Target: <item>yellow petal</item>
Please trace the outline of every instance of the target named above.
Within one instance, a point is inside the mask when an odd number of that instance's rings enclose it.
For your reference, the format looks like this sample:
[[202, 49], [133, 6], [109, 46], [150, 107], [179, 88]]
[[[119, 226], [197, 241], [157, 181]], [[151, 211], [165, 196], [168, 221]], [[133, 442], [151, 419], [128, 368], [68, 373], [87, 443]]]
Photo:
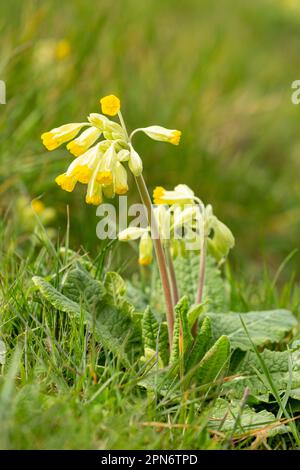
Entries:
[[69, 176], [65, 174], [60, 174], [55, 180], [58, 185], [64, 190], [68, 192], [72, 192], [74, 190], [76, 183], [76, 179], [71, 176]]
[[120, 102], [119, 98], [114, 95], [109, 95], [100, 99], [101, 108], [103, 113], [110, 116], [114, 116], [119, 112], [120, 108]]

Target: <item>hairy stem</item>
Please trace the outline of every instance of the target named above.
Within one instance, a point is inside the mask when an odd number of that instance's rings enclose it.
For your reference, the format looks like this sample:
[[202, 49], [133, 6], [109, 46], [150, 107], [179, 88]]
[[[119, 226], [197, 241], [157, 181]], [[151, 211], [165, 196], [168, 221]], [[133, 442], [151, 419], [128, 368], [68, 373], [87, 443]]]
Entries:
[[157, 222], [154, 214], [151, 200], [143, 176], [141, 175], [135, 178], [136, 182], [142, 201], [146, 208], [148, 213], [149, 223], [151, 227], [151, 232], [161, 279], [165, 298], [166, 308], [166, 314], [168, 327], [169, 341], [170, 348], [172, 347], [174, 322], [174, 308], [173, 303], [165, 256], [159, 233]]
[[[205, 233], [205, 227], [204, 212], [203, 207], [199, 207], [202, 211], [202, 218], [201, 239], [200, 246], [199, 269], [199, 273], [198, 288], [196, 298], [196, 304], [201, 304], [203, 299], [203, 294], [205, 282], [206, 263], [207, 247], [207, 237]], [[194, 336], [196, 336], [198, 325], [198, 318], [194, 324], [192, 328], [192, 332]]]
[[170, 247], [168, 243], [165, 247], [165, 254], [169, 271], [170, 277], [170, 281], [172, 292], [173, 302], [175, 306], [178, 303], [179, 299], [179, 294], [174, 266], [170, 251]]

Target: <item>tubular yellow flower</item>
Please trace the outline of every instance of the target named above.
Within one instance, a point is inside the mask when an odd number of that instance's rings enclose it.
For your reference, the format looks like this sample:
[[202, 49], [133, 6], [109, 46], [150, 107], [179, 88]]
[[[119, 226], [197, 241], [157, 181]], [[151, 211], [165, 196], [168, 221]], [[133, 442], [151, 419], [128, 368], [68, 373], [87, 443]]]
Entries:
[[61, 39], [57, 44], [55, 50], [55, 56], [57, 60], [62, 60], [66, 58], [70, 55], [71, 51], [71, 46], [70, 42], [66, 39]]
[[97, 144], [89, 149], [89, 150], [82, 155], [76, 158], [71, 164], [68, 168], [66, 174], [72, 177], [76, 180], [84, 184], [88, 183], [92, 175], [94, 170], [102, 157], [102, 152], [99, 144]]
[[31, 205], [32, 209], [38, 214], [40, 214], [45, 210], [45, 206], [43, 202], [42, 201], [38, 199], [34, 199], [33, 201], [32, 199]]
[[186, 185], [181, 184], [175, 187], [173, 191], [169, 191], [161, 187], [156, 187], [153, 192], [153, 196], [154, 204], [172, 204], [179, 203], [177, 204], [184, 203], [193, 203], [195, 200], [194, 192]]
[[114, 183], [115, 193], [120, 195], [125, 194], [126, 194], [128, 190], [127, 177], [127, 173], [125, 169], [121, 163], [117, 161], [115, 164], [114, 169]]
[[98, 205], [102, 204], [102, 186], [94, 179], [96, 178], [92, 178], [89, 183], [88, 186], [87, 194], [86, 195], [86, 199], [85, 199], [87, 204]]
[[87, 125], [86, 123], [69, 123], [71, 124], [66, 124], [59, 127], [55, 128], [48, 132], [43, 133], [41, 136], [42, 141], [45, 147], [49, 150], [53, 150], [57, 148], [62, 144], [74, 138], [79, 132], [83, 127]]
[[92, 125], [92, 126], [96, 127], [101, 130], [103, 131], [105, 128], [105, 127], [109, 120], [107, 117], [101, 114], [97, 113], [92, 113], [88, 116], [88, 120]]
[[112, 143], [108, 149], [107, 149], [102, 158], [100, 164], [99, 162], [99, 166], [96, 177], [97, 182], [106, 185], [110, 185], [113, 181], [113, 170], [115, 163], [116, 158], [115, 147], [114, 143]]
[[72, 154], [77, 157], [81, 155], [88, 150], [89, 147], [95, 143], [95, 142], [100, 136], [102, 132], [101, 130], [93, 126], [83, 131], [81, 135], [67, 144], [67, 148], [70, 152]]
[[180, 141], [181, 135], [181, 131], [174, 129], [168, 129], [161, 126], [153, 125], [154, 126], [150, 126], [143, 128], [136, 129], [132, 134], [133, 135], [135, 133], [140, 131], [143, 132], [149, 137], [154, 140], [166, 142], [168, 142], [174, 145], [178, 145]]
[[119, 232], [118, 237], [120, 241], [131, 241], [136, 240], [140, 238], [146, 233], [149, 231], [149, 226], [148, 228], [136, 227], [127, 227], [129, 228], [122, 230], [124, 231]]
[[143, 170], [143, 166], [142, 161], [140, 157], [131, 144], [130, 146], [130, 150], [131, 148], [129, 160], [128, 164], [130, 169], [134, 176], [140, 176]]
[[77, 181], [76, 180], [76, 179], [71, 176], [69, 176], [65, 174], [62, 174], [55, 178], [56, 183], [64, 190], [68, 192], [72, 192], [74, 189]]
[[119, 112], [120, 108], [120, 102], [119, 98], [114, 95], [109, 95], [100, 99], [101, 108], [103, 113], [110, 116], [114, 116]]
[[106, 185], [102, 186], [102, 191], [105, 197], [110, 198], [114, 198], [115, 194], [114, 184], [109, 184], [111, 185]]

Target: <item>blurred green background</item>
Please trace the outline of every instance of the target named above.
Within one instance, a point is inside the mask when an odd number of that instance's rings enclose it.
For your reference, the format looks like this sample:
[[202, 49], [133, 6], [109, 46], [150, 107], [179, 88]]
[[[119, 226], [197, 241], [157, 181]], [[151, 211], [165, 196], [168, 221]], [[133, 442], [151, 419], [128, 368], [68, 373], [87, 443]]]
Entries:
[[[57, 214], [53, 225], [64, 233], [66, 222], [66, 203], [70, 208], [72, 248], [82, 245], [89, 250], [98, 250], [99, 242], [94, 235], [97, 221], [95, 208], [86, 207], [81, 189], [70, 195], [60, 190], [54, 182], [55, 175], [63, 172], [71, 159], [63, 148], [53, 152], [46, 152], [40, 141], [40, 133], [64, 123], [85, 120], [86, 114], [99, 111], [99, 97], [112, 92], [121, 97], [123, 114], [129, 128], [157, 124], [183, 130], [181, 145], [177, 147], [150, 141], [143, 135], [136, 137], [136, 148], [143, 157], [146, 180], [150, 188], [160, 185], [170, 188], [179, 183], [187, 183], [207, 203], [212, 203], [216, 213], [234, 232], [237, 244], [232, 256], [235, 265], [255, 275], [267, 264], [275, 271], [289, 253], [299, 247], [300, 219], [299, 151], [300, 107], [291, 103], [291, 83], [300, 77], [300, 4], [299, 0], [228, 0], [224, 2], [213, 0], [157, 0], [97, 1], [75, 0], [71, 2], [51, 1], [13, 0], [0, 5], [0, 78], [7, 84], [7, 105], [0, 105], [0, 189], [2, 222], [7, 225], [13, 219], [20, 224], [15, 208], [20, 194], [27, 195], [29, 199], [40, 196], [46, 206], [54, 207]], [[290, 262], [290, 270], [298, 267], [300, 256], [297, 252]], [[138, 196], [132, 181], [130, 195], [131, 201], [137, 201]]]

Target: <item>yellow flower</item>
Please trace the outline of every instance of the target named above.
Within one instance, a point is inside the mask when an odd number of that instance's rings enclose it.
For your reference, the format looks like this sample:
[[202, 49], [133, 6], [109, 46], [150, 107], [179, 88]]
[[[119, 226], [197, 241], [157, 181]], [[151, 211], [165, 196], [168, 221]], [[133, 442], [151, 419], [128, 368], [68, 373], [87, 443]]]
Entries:
[[143, 166], [142, 161], [140, 157], [131, 144], [130, 146], [130, 153], [129, 160], [128, 164], [130, 169], [134, 176], [140, 176], [143, 170]]
[[74, 189], [77, 181], [75, 177], [69, 176], [64, 173], [56, 177], [55, 181], [62, 189], [68, 192], [72, 192]]
[[[68, 150], [77, 158], [68, 167], [67, 171], [57, 177], [56, 182], [62, 189], [72, 192], [78, 182], [88, 185], [86, 201], [92, 204], [99, 204], [102, 200], [102, 195], [112, 198], [116, 194], [124, 194], [128, 191], [127, 174], [125, 166], [126, 161], [129, 169], [135, 177], [139, 177], [143, 170], [143, 164], [139, 155], [133, 147], [131, 139], [135, 132], [141, 130], [154, 139], [179, 144], [180, 132], [176, 130], [166, 129], [160, 126], [152, 126], [142, 129], [137, 129], [129, 137], [120, 111], [120, 99], [112, 94], [101, 98], [102, 112], [110, 116], [119, 115], [119, 123], [113, 121], [102, 114], [92, 112], [88, 117], [88, 122], [65, 124], [42, 134], [42, 140], [47, 149], [53, 150], [66, 142]], [[175, 192], [167, 192], [163, 197], [160, 193], [161, 204], [172, 200], [166, 197]], [[176, 200], [182, 200], [182, 195], [176, 192]], [[87, 128], [78, 136], [83, 127]], [[97, 140], [102, 137], [101, 141]]]
[[87, 204], [98, 205], [102, 204], [102, 188], [100, 184], [95, 181], [92, 180], [89, 182], [87, 194], [85, 199]]
[[31, 206], [32, 208], [35, 213], [40, 214], [45, 210], [45, 206], [43, 202], [42, 201], [38, 199], [34, 199], [33, 201], [32, 199]]
[[126, 194], [128, 190], [127, 177], [127, 173], [123, 165], [118, 161], [115, 163], [114, 172], [114, 183], [115, 193], [120, 195], [125, 194]]
[[146, 228], [138, 227], [131, 226], [127, 228], [120, 232], [119, 231], [118, 237], [120, 241], [131, 241], [136, 240], [142, 237], [145, 233], [149, 231], [149, 227]]
[[168, 142], [174, 145], [178, 145], [180, 141], [181, 135], [181, 131], [173, 129], [168, 129], [161, 126], [153, 125], [154, 126], [150, 126], [143, 128], [136, 129], [131, 135], [132, 136], [137, 132], [141, 131], [154, 140], [166, 142]]
[[66, 124], [59, 127], [55, 128], [48, 132], [43, 133], [41, 136], [42, 141], [45, 147], [49, 150], [53, 150], [55, 149], [64, 143], [74, 138], [79, 132], [83, 127], [87, 125], [86, 123], [69, 123], [71, 124]]
[[173, 191], [169, 191], [161, 187], [156, 187], [153, 192], [153, 196], [154, 204], [173, 204], [177, 203], [180, 204], [189, 203], [193, 203], [196, 199], [192, 190], [186, 185], [180, 184], [175, 187]]
[[145, 232], [142, 236], [140, 241], [139, 248], [139, 264], [144, 266], [147, 265], [151, 264], [153, 257], [152, 253], [153, 249], [153, 245], [152, 240], [148, 232]]
[[120, 110], [120, 102], [119, 98], [114, 95], [109, 95], [100, 99], [101, 108], [103, 113], [110, 116], [115, 116]]
[[61, 39], [57, 44], [55, 50], [55, 55], [56, 59], [61, 60], [62, 60], [68, 57], [71, 53], [71, 46], [70, 42], [66, 39]]
[[97, 182], [106, 185], [110, 185], [113, 181], [113, 171], [116, 160], [115, 146], [113, 142], [108, 149], [106, 151], [103, 156], [103, 157], [100, 162], [99, 165], [97, 172], [96, 177]]
[[84, 131], [81, 135], [67, 144], [67, 148], [70, 152], [72, 154], [75, 156], [79, 156], [86, 152], [90, 146], [94, 144], [97, 139], [98, 139], [102, 132], [101, 130], [97, 128], [92, 126]]
[[152, 253], [153, 249], [153, 245], [152, 240], [149, 233], [150, 227], [145, 228], [139, 227], [129, 227], [125, 229], [118, 234], [119, 241], [131, 241], [135, 240], [140, 239], [139, 248], [139, 265], [149, 265], [152, 261], [153, 257]]

